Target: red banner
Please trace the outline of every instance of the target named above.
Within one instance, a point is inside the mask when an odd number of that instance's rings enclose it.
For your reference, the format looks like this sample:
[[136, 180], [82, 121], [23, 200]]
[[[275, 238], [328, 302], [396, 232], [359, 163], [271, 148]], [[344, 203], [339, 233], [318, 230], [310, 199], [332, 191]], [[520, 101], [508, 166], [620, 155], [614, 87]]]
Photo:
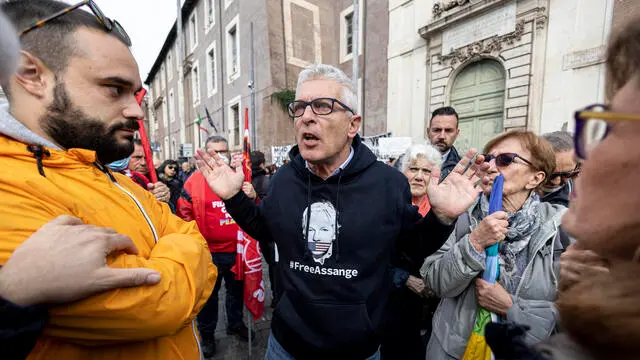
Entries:
[[[144, 121], [140, 118], [137, 122], [139, 126], [139, 132], [142, 144], [146, 162], [149, 174], [149, 178], [153, 184], [158, 182], [157, 176], [153, 162], [153, 159], [149, 141], [144, 125]], [[147, 92], [143, 87], [135, 96], [137, 101], [140, 106], [143, 99]]]
[[[254, 320], [261, 318], [264, 311], [264, 303], [265, 293], [264, 284], [262, 276], [262, 256], [259, 244], [257, 241], [242, 231], [238, 231], [238, 236], [236, 262], [232, 269], [237, 280], [244, 280], [244, 303], [248, 310], [252, 313]], [[251, 182], [251, 166], [249, 132], [248, 109], [245, 109], [245, 120], [243, 150], [242, 164], [246, 182]]]
[[[259, 244], [256, 240], [252, 238], [240, 230], [238, 233], [237, 256], [236, 263], [231, 270], [236, 274], [236, 280], [244, 280], [244, 302], [246, 307], [252, 313], [254, 321], [262, 317], [264, 311], [265, 289], [262, 274], [262, 256]], [[241, 265], [242, 269], [238, 269]]]

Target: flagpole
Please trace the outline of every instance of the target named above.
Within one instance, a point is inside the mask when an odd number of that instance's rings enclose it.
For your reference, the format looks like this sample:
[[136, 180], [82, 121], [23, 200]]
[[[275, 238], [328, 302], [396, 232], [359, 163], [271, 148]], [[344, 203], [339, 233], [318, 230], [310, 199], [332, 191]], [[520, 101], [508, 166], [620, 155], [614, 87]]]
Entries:
[[250, 121], [251, 125], [250, 127], [251, 135], [250, 139], [252, 144], [257, 148], [258, 147], [257, 142], [256, 118], [255, 103], [255, 81], [254, 50], [254, 24], [255, 23], [251, 22], [250, 27], [250, 35], [251, 57], [250, 62], [251, 66], [250, 73], [250, 79], [251, 101], [251, 116]]
[[249, 359], [253, 358], [252, 357], [252, 339], [251, 335], [252, 327], [252, 315], [249, 311], [248, 314], [248, 337], [249, 355]]
[[[182, 121], [182, 109], [183, 105], [180, 98], [181, 94], [180, 90], [183, 85], [182, 77], [183, 71], [183, 65], [182, 58], [183, 54], [182, 29], [182, 9], [180, 0], [176, 0], [177, 14], [176, 26], [177, 46], [177, 50], [176, 59], [178, 66], [178, 105], [179, 121]], [[172, 143], [171, 122], [169, 119], [167, 122], [167, 136], [169, 140], [167, 146], [168, 148], [169, 158], [173, 158], [172, 150]], [[176, 104], [172, 104], [168, 107], [171, 108]]]

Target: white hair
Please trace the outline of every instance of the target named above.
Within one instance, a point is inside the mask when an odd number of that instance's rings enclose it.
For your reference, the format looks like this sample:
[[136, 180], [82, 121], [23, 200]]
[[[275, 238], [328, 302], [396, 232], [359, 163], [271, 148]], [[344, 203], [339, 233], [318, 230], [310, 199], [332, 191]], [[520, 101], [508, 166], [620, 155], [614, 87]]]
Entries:
[[341, 70], [333, 66], [325, 64], [313, 64], [308, 66], [299, 73], [296, 91], [296, 98], [298, 98], [300, 90], [301, 84], [307, 81], [314, 80], [332, 80], [343, 86], [342, 98], [337, 100], [339, 100], [351, 108], [355, 112], [357, 112], [358, 104], [358, 99], [353, 87], [352, 80]]
[[401, 168], [402, 172], [406, 172], [410, 165], [414, 162], [419, 158], [423, 158], [430, 163], [435, 167], [441, 167], [442, 163], [442, 156], [439, 150], [432, 145], [420, 144], [414, 144], [409, 147], [405, 153], [402, 160]]
[[19, 41], [14, 28], [7, 17], [0, 11], [0, 85], [7, 86], [11, 77], [14, 73], [17, 67], [20, 48]]

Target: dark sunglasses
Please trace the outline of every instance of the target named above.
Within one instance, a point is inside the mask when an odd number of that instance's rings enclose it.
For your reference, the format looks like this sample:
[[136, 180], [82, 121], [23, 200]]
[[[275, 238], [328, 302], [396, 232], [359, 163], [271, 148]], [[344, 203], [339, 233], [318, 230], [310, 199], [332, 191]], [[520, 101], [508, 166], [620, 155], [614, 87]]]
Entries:
[[107, 18], [95, 3], [93, 0], [85, 0], [53, 14], [43, 19], [39, 20], [29, 27], [21, 31], [18, 35], [22, 36], [35, 29], [42, 27], [48, 23], [77, 9], [85, 5], [89, 6], [90, 10], [107, 32], [114, 32], [129, 46], [131, 46], [131, 40], [130, 38], [124, 29], [117, 21]]
[[560, 177], [564, 179], [573, 179], [577, 177], [580, 173], [581, 169], [577, 168], [571, 171], [561, 172], [555, 172], [551, 174], [550, 179], [554, 179], [558, 177]]
[[301, 100], [296, 100], [289, 103], [287, 105], [288, 112], [290, 117], [293, 118], [301, 117], [305, 112], [307, 107], [311, 106], [312, 111], [317, 115], [327, 115], [332, 113], [335, 109], [335, 103], [339, 104], [343, 109], [352, 113], [352, 114], [356, 114], [350, 107], [338, 100], [334, 98], [318, 98], [312, 100], [308, 102]]
[[514, 162], [517, 157], [535, 169], [536, 168], [533, 163], [526, 159], [515, 153], [503, 153], [496, 155], [488, 154], [484, 154], [484, 161], [489, 162], [494, 159], [497, 166], [500, 167], [506, 167], [510, 165]]
[[168, 169], [172, 170], [176, 170], [178, 168], [175, 166], [167, 166]]

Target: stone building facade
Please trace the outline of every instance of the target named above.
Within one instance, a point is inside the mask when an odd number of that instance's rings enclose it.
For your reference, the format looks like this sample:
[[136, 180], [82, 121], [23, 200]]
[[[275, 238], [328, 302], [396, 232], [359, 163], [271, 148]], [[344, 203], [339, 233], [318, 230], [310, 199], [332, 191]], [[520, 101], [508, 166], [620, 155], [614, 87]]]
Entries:
[[[604, 101], [604, 48], [610, 33], [614, 7], [613, 0], [484, 0], [406, 1], [390, 1], [389, 90], [389, 129], [394, 135], [411, 136], [418, 141], [424, 141], [431, 111], [441, 106], [451, 105], [459, 112], [461, 134], [455, 146], [463, 150], [472, 147], [480, 148], [491, 138], [497, 134], [509, 129], [528, 129], [540, 133], [572, 127], [572, 116], [575, 109], [592, 103]], [[393, 71], [400, 68], [404, 76], [413, 80], [403, 85], [392, 83]], [[404, 19], [405, 28], [399, 30], [409, 37], [404, 39], [394, 34], [394, 19]], [[396, 122], [390, 119], [395, 112], [403, 113]]]

